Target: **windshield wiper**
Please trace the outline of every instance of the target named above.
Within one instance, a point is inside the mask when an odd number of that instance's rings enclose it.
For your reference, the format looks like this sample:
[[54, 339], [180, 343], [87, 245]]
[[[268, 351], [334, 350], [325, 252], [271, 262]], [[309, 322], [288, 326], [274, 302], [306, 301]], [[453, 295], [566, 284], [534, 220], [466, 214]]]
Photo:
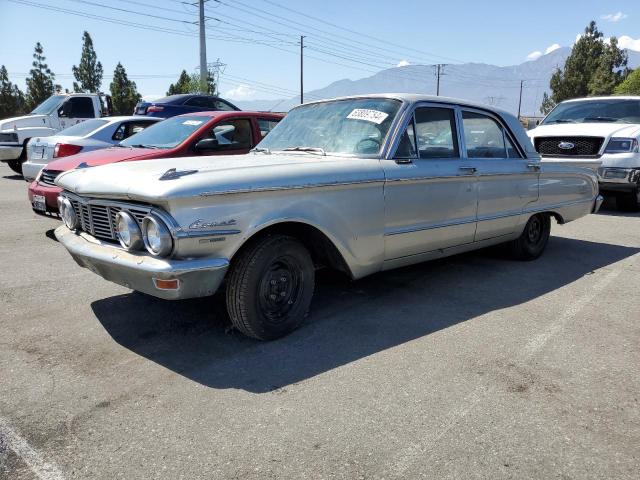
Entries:
[[545, 122], [544, 123], [544, 124], [561, 123], [575, 123], [575, 121], [574, 120], [564, 119], [555, 119], [557, 120], [552, 120]]
[[136, 148], [154, 149], [158, 149], [161, 148], [153, 145], [135, 144], [137, 145], [131, 145], [131, 147]]
[[595, 121], [600, 122], [615, 122], [619, 120], [617, 119], [612, 117], [596, 116], [594, 117], [584, 117], [583, 122]]
[[297, 146], [295, 147], [289, 147], [282, 150], [283, 151], [296, 151], [312, 153], [318, 153], [326, 157], [326, 153], [324, 149], [319, 147], [311, 147]]
[[263, 147], [256, 147], [252, 149], [251, 148], [250, 152], [262, 153], [271, 154], [271, 152], [269, 148]]

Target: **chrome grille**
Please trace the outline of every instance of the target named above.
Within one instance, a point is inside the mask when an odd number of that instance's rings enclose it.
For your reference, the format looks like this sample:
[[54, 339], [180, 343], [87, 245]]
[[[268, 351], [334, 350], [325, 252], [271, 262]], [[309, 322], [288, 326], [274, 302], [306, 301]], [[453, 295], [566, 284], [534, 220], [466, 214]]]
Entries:
[[118, 241], [116, 231], [116, 216], [119, 211], [125, 210], [131, 214], [141, 227], [143, 218], [150, 212], [151, 207], [142, 205], [121, 203], [96, 199], [89, 199], [73, 196], [65, 192], [65, 196], [70, 200], [80, 220], [80, 226], [81, 230], [99, 239], [116, 242]]
[[[573, 137], [536, 137], [534, 140], [534, 145], [537, 152], [544, 156], [585, 157], [597, 157], [604, 141], [604, 137]], [[573, 148], [565, 149], [559, 147], [560, 143], [568, 143], [573, 144]]]
[[46, 169], [42, 171], [42, 174], [40, 178], [40, 183], [48, 185], [55, 186], [55, 179], [62, 173], [61, 171], [51, 170], [46, 170]]

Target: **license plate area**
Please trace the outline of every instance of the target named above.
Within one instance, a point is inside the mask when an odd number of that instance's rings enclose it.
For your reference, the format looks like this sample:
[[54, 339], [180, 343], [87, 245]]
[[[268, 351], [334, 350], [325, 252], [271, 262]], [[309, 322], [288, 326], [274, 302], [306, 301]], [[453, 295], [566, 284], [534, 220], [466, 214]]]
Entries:
[[42, 195], [33, 195], [32, 204], [33, 209], [39, 211], [46, 212], [46, 200], [44, 196]]

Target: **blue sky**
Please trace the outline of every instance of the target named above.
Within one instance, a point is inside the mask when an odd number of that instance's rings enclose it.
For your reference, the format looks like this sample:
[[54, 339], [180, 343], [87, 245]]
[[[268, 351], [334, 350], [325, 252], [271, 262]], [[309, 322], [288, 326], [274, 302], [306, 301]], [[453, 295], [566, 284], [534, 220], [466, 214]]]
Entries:
[[[640, 51], [640, 1], [565, 0], [526, 2], [502, 1], [426, 1], [324, 0], [320, 1], [268, 0], [209, 0], [207, 4], [208, 28], [207, 53], [209, 62], [218, 59], [227, 64], [220, 88], [221, 94], [236, 100], [291, 97], [299, 91], [299, 35], [305, 34], [305, 91], [320, 88], [338, 79], [368, 77], [372, 72], [404, 62], [415, 63], [456, 63], [468, 61], [501, 65], [518, 64], [557, 46], [570, 46], [591, 19], [595, 19], [606, 36], [613, 35], [624, 38], [627, 46]], [[145, 97], [161, 97], [183, 68], [192, 71], [199, 63], [197, 29], [197, 10], [186, 0], [0, 0], [0, 64], [6, 65], [12, 80], [24, 88], [24, 76], [29, 71], [34, 44], [39, 41], [43, 44], [49, 65], [58, 76], [57, 81], [69, 89], [72, 83], [71, 68], [80, 59], [82, 31], [89, 30], [105, 71], [102, 89], [107, 90], [114, 67], [120, 60]], [[41, 6], [49, 6], [62, 11], [47, 10]]]

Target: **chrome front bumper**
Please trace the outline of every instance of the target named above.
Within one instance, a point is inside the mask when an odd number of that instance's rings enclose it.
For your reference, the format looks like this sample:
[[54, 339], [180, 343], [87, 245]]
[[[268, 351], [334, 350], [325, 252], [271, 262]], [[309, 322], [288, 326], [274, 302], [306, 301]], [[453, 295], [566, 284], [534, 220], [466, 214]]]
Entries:
[[[157, 258], [145, 253], [131, 253], [118, 247], [98, 241], [85, 233], [75, 234], [64, 225], [55, 230], [56, 237], [79, 265], [92, 271], [105, 279], [126, 287], [157, 297], [170, 300], [209, 296], [214, 294], [224, 279], [229, 264], [228, 260], [219, 258], [203, 258], [183, 260]], [[156, 288], [155, 280], [173, 280], [178, 279], [178, 287], [175, 291]]]
[[4, 162], [18, 159], [22, 153], [23, 146], [20, 144], [0, 144], [0, 161]]
[[632, 192], [640, 189], [640, 168], [602, 167], [598, 169], [598, 178], [600, 189], [601, 191], [620, 192]]

